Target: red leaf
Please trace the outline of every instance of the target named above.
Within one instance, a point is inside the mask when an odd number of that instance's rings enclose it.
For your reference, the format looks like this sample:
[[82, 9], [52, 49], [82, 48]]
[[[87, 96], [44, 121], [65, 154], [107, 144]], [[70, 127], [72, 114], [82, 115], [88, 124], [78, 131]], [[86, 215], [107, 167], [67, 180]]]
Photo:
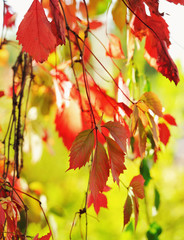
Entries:
[[112, 139], [108, 137], [106, 137], [106, 138], [108, 149], [109, 156], [110, 160], [110, 164], [113, 178], [114, 182], [116, 181], [119, 186], [119, 176], [126, 168], [124, 164], [124, 153], [118, 144]]
[[97, 142], [95, 153], [90, 176], [90, 189], [94, 199], [96, 201], [99, 192], [102, 192], [106, 184], [109, 174], [109, 164], [107, 155], [105, 150], [103, 146], [100, 142]]
[[50, 24], [46, 17], [44, 10], [41, 4], [38, 0], [34, 0], [31, 6], [24, 17], [24, 18], [20, 24], [17, 33], [17, 40], [19, 40], [19, 43], [23, 45], [22, 51], [28, 52], [37, 62], [41, 62], [45, 61], [48, 57], [49, 54], [55, 49], [56, 43], [56, 39], [51, 30]]
[[65, 27], [63, 15], [61, 14], [58, 2], [57, 0], [50, 0], [50, 6], [53, 18], [55, 23], [56, 28], [57, 32], [56, 30], [57, 35], [60, 40], [60, 45], [65, 44]]
[[119, 145], [120, 147], [123, 151], [124, 152], [126, 152], [126, 143], [128, 136], [127, 130], [126, 129], [120, 122], [116, 121], [114, 122], [110, 121], [106, 123], [103, 126], [108, 129], [110, 133], [115, 140]]
[[182, 0], [167, 0], [167, 1], [175, 4], [179, 4], [184, 5], [184, 1]]
[[95, 211], [98, 216], [98, 212], [99, 213], [101, 207], [106, 208], [107, 208], [107, 198], [104, 194], [100, 193], [99, 192], [95, 200], [94, 199], [91, 193], [88, 196], [88, 209], [93, 203]]
[[167, 145], [168, 142], [170, 137], [170, 132], [167, 126], [165, 126], [167, 125], [163, 123], [159, 123], [158, 126], [159, 130], [159, 134], [160, 140], [164, 145]]
[[107, 52], [106, 50], [106, 55], [112, 57], [112, 58], [123, 59], [125, 58], [125, 56], [122, 49], [120, 39], [116, 36], [113, 34], [109, 34], [109, 48]]
[[132, 180], [130, 184], [130, 185], [133, 189], [134, 194], [138, 197], [142, 199], [143, 199], [145, 195], [144, 194], [144, 181], [145, 181], [143, 177], [141, 176], [143, 175], [137, 175], [139, 176], [135, 176]]
[[5, 95], [4, 92], [5, 91], [0, 91], [0, 97], [3, 97]]
[[38, 238], [39, 234], [36, 235], [33, 240], [49, 240], [52, 235], [52, 234], [50, 231], [48, 234], [43, 236], [40, 238]]
[[130, 219], [132, 212], [133, 209], [131, 208], [133, 208], [132, 203], [131, 197], [128, 195], [124, 206], [124, 227], [130, 220]]
[[15, 20], [16, 16], [15, 14], [10, 12], [10, 6], [6, 4], [4, 4], [5, 10], [3, 25], [3, 26], [7, 26], [5, 27], [9, 28], [15, 25]]
[[94, 30], [102, 26], [104, 24], [102, 22], [95, 20], [91, 21], [89, 24], [89, 28], [92, 30]]
[[174, 118], [174, 117], [169, 114], [164, 114], [163, 117], [170, 125], [177, 126], [177, 124]]
[[70, 151], [70, 165], [69, 169], [73, 169], [80, 168], [86, 164], [88, 162], [94, 146], [94, 136], [93, 131], [89, 129], [90, 130], [86, 130], [78, 134], [73, 143]]
[[130, 119], [130, 116], [132, 113], [133, 112], [132, 109], [130, 109], [127, 105], [122, 102], [118, 103], [118, 105], [122, 110], [123, 108], [123, 110], [127, 115]]
[[[1, 202], [0, 204], [0, 232], [1, 233], [3, 232], [5, 220], [5, 213], [1, 205]], [[0, 234], [0, 236], [2, 235]]]
[[133, 199], [134, 213], [135, 219], [135, 228], [136, 228], [138, 220], [139, 212], [139, 206], [137, 196], [135, 196], [131, 199]]

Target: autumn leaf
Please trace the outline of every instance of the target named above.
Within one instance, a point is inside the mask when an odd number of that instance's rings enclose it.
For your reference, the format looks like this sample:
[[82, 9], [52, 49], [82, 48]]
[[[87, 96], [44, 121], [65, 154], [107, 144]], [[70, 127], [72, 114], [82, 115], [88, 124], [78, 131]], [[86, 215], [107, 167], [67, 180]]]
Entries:
[[108, 37], [109, 35], [109, 44], [108, 51], [106, 51], [106, 55], [112, 57], [112, 58], [123, 59], [125, 58], [125, 56], [122, 49], [120, 40], [117, 36], [113, 34], [109, 34]]
[[142, 199], [145, 197], [144, 192], [144, 181], [145, 181], [142, 175], [138, 175], [134, 177], [131, 182], [130, 185], [133, 189], [134, 194], [138, 197]]
[[139, 116], [139, 112], [137, 107], [135, 103], [133, 106], [133, 111], [131, 117], [131, 131], [133, 135], [135, 134], [137, 129]]
[[151, 92], [146, 92], [141, 96], [140, 100], [142, 100], [149, 108], [151, 110], [157, 115], [161, 117], [162, 117], [163, 113], [162, 112], [162, 105], [159, 98], [158, 97], [155, 93]]
[[47, 60], [49, 54], [55, 49], [56, 43], [56, 39], [51, 30], [50, 24], [46, 17], [44, 10], [41, 4], [38, 0], [34, 0], [32, 4], [27, 12], [24, 17], [24, 18], [20, 24], [17, 33], [17, 39], [22, 46], [22, 51], [24, 51], [28, 53], [38, 62], [42, 62], [46, 60]]
[[149, 121], [150, 127], [153, 137], [156, 147], [158, 147], [159, 137], [159, 133], [157, 124], [156, 124], [154, 119], [149, 113], [147, 114]]
[[124, 152], [126, 152], [126, 144], [128, 136], [127, 130], [126, 129], [120, 122], [116, 121], [114, 122], [110, 121], [106, 123], [102, 126], [106, 128], [107, 128], [114, 139], [118, 144], [123, 151]]
[[94, 136], [93, 131], [89, 129], [90, 130], [86, 130], [78, 134], [73, 143], [70, 152], [70, 165], [69, 169], [74, 169], [79, 168], [79, 169], [83, 166], [88, 162], [94, 146]]
[[139, 118], [138, 122], [139, 138], [139, 149], [141, 157], [143, 158], [145, 154], [146, 147], [146, 143], [147, 137], [146, 132], [141, 120]]
[[130, 108], [125, 104], [122, 102], [118, 102], [120, 103], [117, 103], [120, 108], [123, 109], [123, 110], [130, 119], [130, 116], [132, 113], [133, 112], [131, 108]]
[[170, 125], [177, 126], [177, 124], [174, 118], [174, 117], [169, 114], [164, 114], [163, 117]]
[[184, 5], [184, 1], [182, 0], [167, 0], [167, 1], [175, 4], [179, 4]]
[[[4, 210], [1, 205], [1, 201], [0, 204], [0, 232], [1, 233], [3, 232], [5, 220], [5, 214]], [[2, 235], [0, 234], [0, 236]]]
[[97, 142], [95, 153], [90, 176], [90, 189], [94, 200], [96, 200], [99, 192], [102, 192], [106, 184], [109, 174], [109, 164], [107, 155], [105, 150], [103, 146], [100, 142]]
[[108, 137], [106, 137], [107, 144], [109, 156], [110, 161], [110, 165], [114, 182], [116, 181], [119, 186], [119, 176], [126, 168], [124, 164], [124, 158], [125, 154], [124, 153], [118, 144], [112, 139]]
[[94, 209], [97, 215], [98, 215], [99, 212], [101, 207], [106, 208], [107, 208], [107, 197], [102, 193], [98, 193], [97, 197], [94, 201], [93, 195], [90, 193], [88, 196], [87, 202], [88, 206], [88, 209], [92, 204], [94, 205]]
[[159, 133], [159, 137], [161, 142], [165, 145], [167, 145], [168, 142], [170, 137], [170, 132], [168, 128], [165, 123], [159, 123], [158, 125]]
[[119, 29], [121, 31], [122, 31], [124, 26], [126, 22], [126, 17], [127, 9], [124, 3], [120, 0], [116, 0], [116, 1], [112, 10], [112, 16], [114, 21], [116, 25]]
[[135, 219], [135, 230], [137, 225], [139, 213], [139, 206], [137, 196], [134, 196], [132, 197], [133, 201], [133, 207]]
[[53, 18], [55, 23], [57, 35], [60, 40], [60, 45], [65, 44], [65, 27], [64, 18], [60, 11], [58, 1], [56, 0], [50, 0], [50, 6]]
[[125, 226], [130, 220], [130, 218], [132, 214], [133, 207], [131, 198], [128, 194], [124, 207], [124, 228]]
[[0, 91], [0, 97], [3, 97], [5, 95], [4, 92], [5, 91]]
[[36, 235], [33, 240], [49, 240], [52, 235], [52, 234], [50, 231], [49, 233], [45, 235], [40, 238], [38, 238], [39, 234]]

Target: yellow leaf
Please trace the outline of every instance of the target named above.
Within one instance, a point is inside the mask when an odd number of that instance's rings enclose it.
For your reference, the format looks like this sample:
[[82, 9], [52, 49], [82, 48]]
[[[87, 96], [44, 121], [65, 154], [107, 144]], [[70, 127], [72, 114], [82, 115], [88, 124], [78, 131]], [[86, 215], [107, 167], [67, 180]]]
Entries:
[[159, 98], [158, 97], [155, 93], [151, 92], [147, 92], [143, 94], [140, 99], [141, 100], [147, 105], [149, 109], [153, 111], [154, 113], [160, 117], [162, 117], [163, 113], [162, 112], [162, 105]]
[[126, 22], [126, 15], [127, 9], [126, 7], [121, 0], [116, 0], [116, 2], [112, 10], [112, 13], [113, 19], [116, 25], [119, 29], [121, 32]]

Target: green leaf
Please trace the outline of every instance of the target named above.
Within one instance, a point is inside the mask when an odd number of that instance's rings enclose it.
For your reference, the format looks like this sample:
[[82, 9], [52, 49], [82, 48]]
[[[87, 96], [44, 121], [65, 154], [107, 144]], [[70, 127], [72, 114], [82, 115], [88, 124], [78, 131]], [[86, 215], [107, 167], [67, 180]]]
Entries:
[[147, 186], [151, 178], [150, 173], [149, 167], [148, 164], [147, 159], [144, 158], [142, 161], [140, 168], [140, 172], [142, 176], [143, 176], [145, 180], [144, 185]]
[[154, 204], [157, 210], [158, 210], [160, 203], [160, 195], [157, 189], [155, 187], [155, 197]]
[[146, 234], [148, 240], [159, 240], [158, 236], [161, 234], [162, 230], [162, 229], [156, 222], [152, 222], [154, 223], [151, 223], [149, 229]]

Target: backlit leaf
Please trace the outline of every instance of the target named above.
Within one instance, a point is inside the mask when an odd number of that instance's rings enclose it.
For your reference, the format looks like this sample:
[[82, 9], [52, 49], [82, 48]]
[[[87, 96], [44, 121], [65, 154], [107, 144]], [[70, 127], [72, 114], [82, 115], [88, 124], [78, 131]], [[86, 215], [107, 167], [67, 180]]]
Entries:
[[94, 136], [93, 131], [89, 129], [90, 130], [86, 130], [78, 134], [73, 143], [70, 152], [70, 165], [69, 169], [73, 169], [80, 168], [86, 164], [88, 162], [94, 146]]
[[131, 131], [133, 135], [134, 135], [137, 129], [139, 116], [138, 108], [137, 107], [135, 103], [133, 107], [133, 112], [131, 116]]
[[50, 6], [52, 14], [55, 24], [57, 31], [57, 35], [60, 40], [60, 45], [65, 44], [65, 27], [64, 18], [60, 11], [59, 5], [57, 0], [50, 0]]
[[120, 0], [116, 0], [116, 2], [112, 10], [112, 16], [114, 21], [116, 25], [119, 29], [121, 31], [122, 31], [126, 21], [126, 17], [127, 9], [124, 3]]
[[119, 176], [126, 168], [124, 164], [124, 153], [118, 144], [112, 139], [108, 137], [106, 137], [107, 144], [108, 148], [109, 157], [110, 161], [110, 165], [113, 178], [114, 182], [116, 181], [119, 186]]
[[103, 146], [100, 142], [97, 142], [95, 153], [90, 176], [90, 189], [94, 200], [96, 200], [98, 196], [99, 192], [102, 192], [106, 184], [109, 174], [109, 164], [107, 155], [105, 150]]
[[177, 124], [174, 118], [174, 117], [169, 114], [164, 114], [163, 117], [170, 125], [177, 126]]
[[167, 124], [161, 123], [158, 124], [159, 132], [159, 137], [161, 142], [165, 145], [167, 145], [168, 142], [170, 137], [170, 132], [167, 126], [165, 125]]
[[106, 55], [112, 57], [112, 58], [123, 59], [125, 58], [124, 52], [123, 52], [120, 40], [117, 36], [113, 34], [109, 34], [108, 37], [109, 35], [109, 44], [108, 51], [106, 51]]
[[95, 211], [98, 216], [98, 212], [99, 213], [101, 207], [106, 208], [107, 208], [107, 198], [103, 193], [99, 193], [97, 196], [96, 200], [95, 201], [91, 193], [88, 196], [88, 209], [93, 203]]
[[124, 207], [124, 228], [125, 226], [130, 220], [131, 215], [132, 213], [133, 207], [131, 198], [128, 194]]
[[113, 122], [111, 121], [108, 122], [103, 125], [103, 126], [108, 129], [110, 133], [114, 139], [118, 144], [123, 151], [124, 152], [126, 152], [126, 144], [128, 136], [127, 130], [126, 129], [120, 122], [116, 121]]
[[146, 132], [141, 120], [139, 118], [138, 122], [139, 136], [139, 149], [141, 157], [143, 158], [145, 154], [146, 147], [146, 143], [147, 137]]
[[47, 60], [49, 54], [55, 49], [56, 43], [56, 39], [51, 30], [50, 24], [46, 17], [44, 10], [41, 4], [38, 0], [34, 0], [32, 4], [27, 12], [24, 17], [24, 18], [20, 24], [17, 33], [17, 39], [22, 46], [22, 51], [28, 52], [37, 62], [42, 62], [46, 60]]
[[144, 194], [144, 183], [145, 181], [142, 175], [137, 175], [139, 176], [135, 176], [132, 180], [130, 184], [130, 185], [133, 189], [134, 194], [138, 197], [142, 199], [143, 199], [145, 195]]
[[1, 201], [0, 203], [0, 233], [2, 233], [4, 228], [5, 218], [5, 213], [1, 205]]
[[150, 127], [153, 137], [156, 147], [158, 147], [159, 137], [159, 132], [158, 127], [155, 122], [154, 118], [148, 113], [147, 115], [150, 121], [149, 120], [150, 126]]
[[120, 103], [117, 103], [120, 108], [123, 109], [123, 110], [127, 115], [129, 118], [132, 113], [133, 112], [131, 108], [130, 108], [125, 104], [122, 102], [118, 102]]
[[182, 0], [167, 0], [167, 1], [175, 4], [179, 4], [184, 5], [184, 1]]
[[162, 105], [160, 101], [160, 100], [156, 94], [152, 92], [146, 92], [141, 96], [140, 100], [142, 100], [149, 108], [151, 110], [157, 115], [161, 117], [162, 117], [163, 113], [162, 115]]

